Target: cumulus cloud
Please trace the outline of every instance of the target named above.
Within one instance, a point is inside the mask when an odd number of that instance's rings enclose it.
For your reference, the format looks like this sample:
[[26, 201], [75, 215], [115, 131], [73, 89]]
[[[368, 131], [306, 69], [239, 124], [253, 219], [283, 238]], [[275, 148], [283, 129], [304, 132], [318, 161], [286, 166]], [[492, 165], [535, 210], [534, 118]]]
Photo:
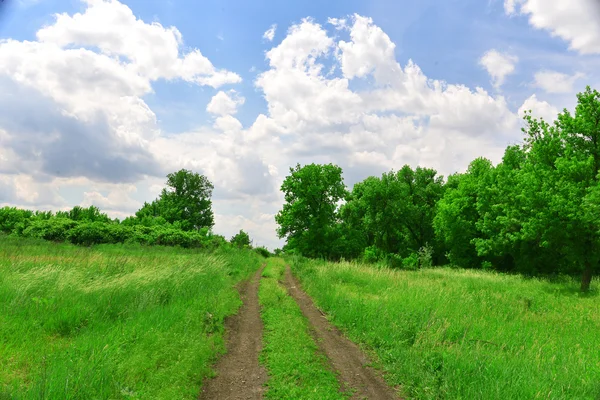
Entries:
[[537, 96], [535, 94], [526, 99], [518, 111], [519, 116], [523, 117], [526, 111], [531, 111], [532, 115], [536, 118], [543, 118], [547, 122], [551, 122], [555, 120], [558, 114], [559, 110], [547, 102], [538, 100]]
[[129, 68], [139, 75], [152, 80], [161, 78], [170, 79], [182, 79], [189, 82], [216, 87], [229, 83], [237, 83], [241, 81], [241, 77], [233, 72], [217, 69], [197, 48], [184, 55], [179, 51], [183, 43], [181, 33], [174, 27], [166, 28], [156, 22], [149, 24], [136, 18], [130, 8], [116, 0], [85, 0], [87, 7], [84, 13], [77, 13], [73, 15], [57, 14], [55, 23], [39, 30], [36, 36], [40, 42], [64, 47], [71, 45], [91, 46], [99, 48], [102, 54], [125, 57], [129, 62]]
[[479, 64], [485, 68], [492, 79], [492, 84], [498, 90], [504, 82], [506, 77], [515, 71], [515, 66], [518, 61], [518, 57], [510, 54], [500, 52], [494, 49], [491, 49], [484, 54], [479, 60]]
[[245, 100], [242, 96], [238, 95], [236, 91], [232, 90], [228, 93], [220, 91], [214, 96], [213, 96], [206, 109], [210, 113], [219, 115], [223, 116], [236, 114], [238, 106], [244, 104]]
[[509, 15], [523, 15], [528, 16], [530, 25], [537, 29], [549, 31], [552, 36], [556, 36], [568, 42], [571, 49], [583, 54], [600, 54], [600, 3], [596, 0], [554, 0], [551, 4], [545, 0], [505, 0], [504, 4], [505, 12]]
[[37, 41], [4, 40], [0, 42], [0, 127], [3, 131], [3, 155], [0, 159], [0, 171], [7, 173], [27, 173], [42, 179], [82, 176], [102, 181], [131, 182], [149, 175], [164, 176], [165, 171], [148, 150], [149, 143], [161, 134], [154, 114], [142, 97], [152, 91], [152, 82], [157, 79], [180, 79], [200, 85], [217, 86], [241, 81], [239, 76], [229, 71], [219, 70], [196, 49], [184, 55], [180, 51], [183, 44], [181, 35], [175, 27], [166, 28], [157, 23], [148, 24], [136, 18], [128, 7], [115, 0], [86, 0], [87, 7], [84, 12], [72, 15], [58, 14], [55, 21], [36, 32]]
[[585, 74], [581, 73], [575, 73], [574, 75], [570, 75], [549, 70], [543, 70], [535, 73], [534, 78], [534, 86], [538, 87], [549, 93], [574, 93], [574, 85], [577, 80], [585, 77]]
[[[263, 97], [267, 106], [255, 119], [235, 118], [245, 98], [234, 90], [215, 91], [205, 110], [212, 115], [209, 125], [183, 132], [163, 132], [152, 109], [143, 101], [157, 79], [180, 80], [211, 87], [240, 81], [236, 73], [216, 68], [198, 49], [184, 54], [180, 31], [136, 19], [128, 7], [114, 0], [87, 0], [87, 10], [75, 15], [60, 14], [54, 23], [38, 31], [37, 41], [2, 41], [0, 47], [0, 102], [8, 108], [0, 111], [0, 195], [20, 204], [73, 204], [50, 189], [54, 184], [83, 194], [77, 203], [99, 205], [118, 217], [134, 211], [161, 184], [164, 174], [184, 167], [204, 174], [215, 184], [216, 231], [230, 235], [243, 228], [271, 247], [278, 245], [273, 217], [283, 202], [279, 188], [290, 166], [312, 162], [337, 163], [344, 169], [346, 182], [350, 185], [369, 176], [408, 164], [433, 167], [446, 174], [465, 169], [473, 157], [486, 156], [498, 162], [507, 143], [520, 137], [517, 114], [511, 111], [504, 97], [479, 88], [429, 78], [411, 59], [401, 65], [395, 57], [396, 44], [372, 19], [358, 15], [328, 21], [327, 29], [309, 17], [290, 27], [282, 41], [265, 53], [268, 66], [254, 81], [255, 88]], [[16, 176], [31, 177], [29, 188], [16, 190]], [[499, 86], [509, 71], [493, 65]], [[41, 111], [25, 118], [27, 108]]]
[[273, 24], [268, 30], [264, 32], [263, 37], [264, 39], [269, 41], [269, 42], [273, 41], [276, 32], [277, 26], [277, 24]]

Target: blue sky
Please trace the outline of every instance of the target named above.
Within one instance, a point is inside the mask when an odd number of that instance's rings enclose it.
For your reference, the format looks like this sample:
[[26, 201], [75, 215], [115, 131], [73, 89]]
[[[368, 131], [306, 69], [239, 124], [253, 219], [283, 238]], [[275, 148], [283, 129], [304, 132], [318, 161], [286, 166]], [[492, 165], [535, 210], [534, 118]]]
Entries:
[[[524, 109], [533, 109], [536, 115], [551, 119], [559, 109], [575, 105], [575, 94], [588, 84], [597, 86], [600, 61], [600, 13], [595, 0], [543, 0], [363, 1], [297, 1], [85, 0], [5, 0], [0, 20], [0, 101], [11, 105], [11, 113], [0, 111], [0, 204], [45, 209], [94, 204], [121, 218], [132, 213], [144, 201], [152, 200], [162, 185], [165, 172], [184, 167], [206, 174], [215, 184], [216, 231], [228, 236], [243, 227], [261, 244], [278, 247], [273, 217], [283, 202], [278, 188], [289, 167], [299, 162], [336, 162], [344, 168], [347, 184], [408, 164], [434, 167], [443, 175], [466, 169], [469, 161], [482, 155], [498, 162], [507, 144], [520, 141], [520, 116]], [[45, 108], [34, 125], [25, 116], [37, 108]], [[270, 41], [262, 35], [275, 24], [275, 35]], [[345, 19], [345, 24], [331, 24], [329, 18]]]

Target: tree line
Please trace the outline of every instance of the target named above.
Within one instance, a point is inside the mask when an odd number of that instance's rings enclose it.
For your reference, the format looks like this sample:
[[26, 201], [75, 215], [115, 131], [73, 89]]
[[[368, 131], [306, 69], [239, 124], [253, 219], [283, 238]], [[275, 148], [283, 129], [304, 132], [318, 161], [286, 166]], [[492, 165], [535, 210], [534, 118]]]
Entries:
[[369, 177], [353, 186], [351, 191], [344, 185], [341, 167], [331, 164], [313, 164], [291, 168], [281, 187], [285, 197], [283, 208], [276, 216], [279, 237], [286, 239], [285, 251], [311, 257], [334, 259], [361, 259], [372, 262], [383, 261], [394, 267], [415, 268], [449, 263], [460, 267], [489, 269], [534, 275], [581, 274], [581, 290], [588, 291], [593, 275], [600, 271], [600, 93], [588, 87], [577, 95], [577, 105], [573, 113], [563, 110], [552, 124], [532, 117], [530, 112], [525, 115], [524, 139], [521, 144], [508, 146], [500, 163], [496, 165], [484, 158], [475, 159], [465, 172], [451, 175], [445, 180], [432, 169], [405, 165], [398, 171], [391, 171], [379, 177]]
[[[213, 185], [205, 176], [185, 169], [167, 175], [166, 186], [152, 203], [145, 203], [135, 214], [122, 220], [112, 218], [93, 205], [87, 208], [76, 206], [68, 211], [33, 211], [10, 207], [0, 208], [0, 233], [29, 238], [36, 238], [60, 242], [64, 241], [87, 246], [98, 244], [133, 243], [149, 245], [177, 246], [187, 248], [196, 248], [213, 249], [227, 245], [232, 245], [238, 248], [252, 248], [252, 241], [247, 233], [241, 230], [228, 241], [222, 236], [213, 233], [214, 219], [211, 200]], [[266, 257], [270, 254], [265, 247], [255, 247], [254, 250]]]

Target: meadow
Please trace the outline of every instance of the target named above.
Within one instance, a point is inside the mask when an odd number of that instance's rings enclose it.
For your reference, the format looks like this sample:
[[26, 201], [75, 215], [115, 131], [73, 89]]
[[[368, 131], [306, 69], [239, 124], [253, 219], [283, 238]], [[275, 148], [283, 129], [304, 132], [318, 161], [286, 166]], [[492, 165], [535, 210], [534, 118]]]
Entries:
[[210, 253], [183, 249], [134, 245], [101, 245], [91, 248], [18, 238], [0, 237], [0, 399], [196, 399], [203, 380], [212, 375], [211, 365], [224, 350], [224, 318], [237, 310], [241, 303], [234, 284], [248, 277], [260, 267], [260, 257], [253, 252], [226, 247]]
[[347, 262], [335, 263], [297, 258], [291, 261], [292, 271], [300, 278], [303, 287], [333, 323], [373, 356], [380, 368], [385, 371], [387, 384], [400, 386], [408, 399], [585, 399], [596, 400], [600, 398], [600, 297], [597, 291], [583, 294], [578, 290], [578, 282], [569, 278], [555, 282], [484, 271], [434, 268], [411, 271], [395, 270]]

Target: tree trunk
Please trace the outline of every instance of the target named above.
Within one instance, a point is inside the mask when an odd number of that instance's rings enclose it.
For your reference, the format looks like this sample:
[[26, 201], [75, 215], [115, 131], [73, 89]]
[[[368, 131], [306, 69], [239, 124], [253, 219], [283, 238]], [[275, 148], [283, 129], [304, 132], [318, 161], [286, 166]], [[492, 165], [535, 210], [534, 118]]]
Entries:
[[584, 269], [582, 274], [581, 287], [581, 292], [585, 292], [589, 291], [592, 278], [592, 263], [586, 260]]

